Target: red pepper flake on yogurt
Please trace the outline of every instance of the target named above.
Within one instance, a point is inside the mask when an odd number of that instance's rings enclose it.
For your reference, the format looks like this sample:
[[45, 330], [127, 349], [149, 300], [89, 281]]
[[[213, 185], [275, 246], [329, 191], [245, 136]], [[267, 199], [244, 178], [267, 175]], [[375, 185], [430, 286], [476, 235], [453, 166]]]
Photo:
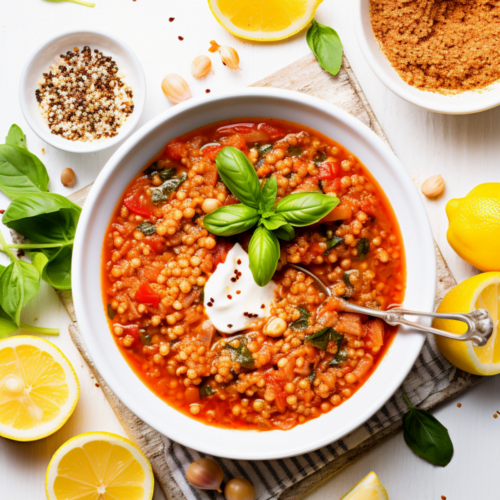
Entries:
[[109, 138], [117, 135], [119, 129], [133, 112], [134, 108], [132, 89], [122, 80], [126, 76], [121, 73], [115, 61], [96, 49], [92, 51], [90, 47], [84, 46], [82, 50], [76, 48], [60, 56], [39, 81], [39, 87], [35, 93], [40, 111], [52, 134], [60, 136], [68, 140], [85, 142]]

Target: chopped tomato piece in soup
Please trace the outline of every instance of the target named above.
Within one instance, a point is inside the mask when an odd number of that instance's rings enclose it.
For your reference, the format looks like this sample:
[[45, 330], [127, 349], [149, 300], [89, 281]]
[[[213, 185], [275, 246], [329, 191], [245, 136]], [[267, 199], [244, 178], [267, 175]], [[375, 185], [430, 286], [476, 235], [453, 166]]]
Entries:
[[135, 300], [140, 303], [151, 306], [156, 307], [160, 304], [160, 297], [152, 288], [148, 283], [142, 283], [139, 287], [135, 295]]

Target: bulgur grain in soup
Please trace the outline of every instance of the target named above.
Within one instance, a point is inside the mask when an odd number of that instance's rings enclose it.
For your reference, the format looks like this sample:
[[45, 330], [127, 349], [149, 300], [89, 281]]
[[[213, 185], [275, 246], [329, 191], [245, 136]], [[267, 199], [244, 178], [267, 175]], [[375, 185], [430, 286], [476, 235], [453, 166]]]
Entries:
[[[389, 304], [403, 302], [405, 281], [404, 250], [396, 219], [382, 190], [357, 158], [339, 144], [302, 125], [275, 119], [244, 119], [205, 126], [170, 142], [129, 185], [113, 216], [105, 238], [103, 254], [103, 296], [113, 334], [122, 353], [148, 387], [171, 406], [207, 424], [236, 429], [285, 430], [326, 413], [353, 396], [374, 370], [397, 331], [378, 319], [343, 311], [334, 297], [343, 297], [362, 306], [385, 309]], [[276, 176], [279, 199], [295, 191], [317, 191], [339, 197], [341, 203], [318, 224], [297, 230], [294, 240], [281, 243], [281, 256], [274, 279], [277, 285], [270, 318], [256, 317], [245, 332], [226, 337], [216, 332], [203, 306], [203, 286], [237, 241], [246, 249], [252, 231], [231, 238], [215, 237], [204, 228], [203, 216], [223, 205], [239, 203], [219, 179], [215, 163], [216, 155], [225, 146], [234, 146], [246, 154], [261, 179]], [[329, 299], [315, 286], [313, 279], [287, 264], [298, 264], [308, 268], [333, 290]]]

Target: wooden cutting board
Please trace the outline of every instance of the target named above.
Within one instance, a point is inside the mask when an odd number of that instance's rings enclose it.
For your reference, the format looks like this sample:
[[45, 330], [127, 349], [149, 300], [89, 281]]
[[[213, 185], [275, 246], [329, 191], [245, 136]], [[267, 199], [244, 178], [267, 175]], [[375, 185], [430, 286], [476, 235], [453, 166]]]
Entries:
[[[347, 60], [344, 56], [343, 66], [338, 75], [334, 77], [322, 70], [313, 55], [309, 55], [256, 83], [251, 87], [270, 87], [286, 89], [305, 93], [322, 99], [350, 113], [370, 128], [389, 145], [390, 145], [363, 92]], [[160, 434], [142, 421], [123, 405], [110, 389], [97, 371], [87, 353], [81, 336], [77, 329], [74, 308], [70, 291], [57, 291], [70, 317], [75, 324], [70, 326], [70, 333], [74, 342], [94, 374], [110, 404], [130, 438], [138, 444], [151, 461], [155, 475], [167, 498], [173, 500], [185, 499], [184, 495], [173, 479], [164, 459], [164, 445]], [[322, 482], [401, 429], [403, 421], [399, 420], [371, 437], [316, 472], [281, 493], [279, 498], [285, 500], [298, 500]], [[461, 373], [450, 384], [446, 389], [435, 393], [426, 399], [423, 408], [428, 409], [452, 397], [481, 380], [480, 378]], [[436, 245], [438, 283], [437, 283], [436, 306], [445, 294], [456, 282]], [[91, 184], [69, 197], [76, 203], [83, 206], [91, 187]]]

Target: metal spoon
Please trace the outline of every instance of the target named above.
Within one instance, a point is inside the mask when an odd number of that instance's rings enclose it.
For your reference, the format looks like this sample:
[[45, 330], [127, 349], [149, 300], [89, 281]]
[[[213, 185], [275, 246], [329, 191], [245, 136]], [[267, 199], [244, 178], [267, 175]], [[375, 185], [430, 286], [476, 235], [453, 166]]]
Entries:
[[[352, 304], [345, 299], [337, 298], [346, 312], [353, 312], [377, 317], [383, 320], [390, 325], [406, 325], [421, 331], [441, 336], [455, 340], [468, 341], [472, 341], [475, 347], [483, 346], [487, 343], [493, 332], [494, 328], [494, 324], [488, 311], [484, 309], [478, 309], [470, 313], [432, 313], [408, 310], [404, 309], [402, 305], [396, 304], [391, 306], [388, 310], [384, 311], [368, 308]], [[411, 321], [404, 318], [405, 315], [419, 316], [435, 318], [450, 319], [465, 322], [468, 328], [464, 334], [460, 335], [456, 335]], [[289, 264], [292, 267], [312, 277], [322, 292], [329, 297], [332, 296], [331, 290], [323, 284], [319, 278], [307, 269], [297, 265]]]

